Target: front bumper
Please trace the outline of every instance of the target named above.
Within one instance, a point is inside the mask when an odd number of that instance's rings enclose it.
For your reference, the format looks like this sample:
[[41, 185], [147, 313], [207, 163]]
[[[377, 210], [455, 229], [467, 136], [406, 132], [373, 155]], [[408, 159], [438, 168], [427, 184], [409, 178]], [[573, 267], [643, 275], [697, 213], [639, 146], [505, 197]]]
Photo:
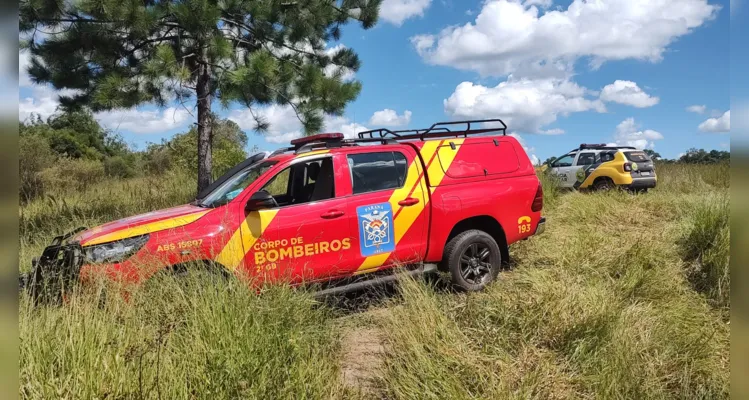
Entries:
[[74, 284], [78, 281], [81, 267], [84, 259], [81, 245], [76, 242], [69, 243], [65, 241], [82, 230], [80, 229], [61, 236], [56, 237], [49, 246], [45, 248], [40, 257], [32, 261], [32, 268], [30, 273], [20, 277], [19, 282], [20, 288], [29, 292], [35, 304], [42, 302], [59, 302]]
[[649, 177], [633, 178], [632, 183], [628, 185], [628, 188], [633, 189], [642, 189], [655, 188], [657, 183], [657, 179], [653, 176], [654, 177]]
[[538, 224], [537, 223], [536, 229], [534, 233], [534, 235], [537, 235], [543, 233], [545, 230], [545, 225], [546, 219], [545, 217], [541, 217]]

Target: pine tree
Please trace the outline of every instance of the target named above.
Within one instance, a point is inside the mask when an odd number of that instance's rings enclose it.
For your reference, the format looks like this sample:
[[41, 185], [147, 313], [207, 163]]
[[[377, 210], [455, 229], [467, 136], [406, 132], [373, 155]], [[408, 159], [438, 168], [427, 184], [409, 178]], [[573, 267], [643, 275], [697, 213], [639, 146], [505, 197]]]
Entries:
[[[148, 102], [162, 107], [175, 100], [190, 110], [193, 103], [197, 111], [198, 143], [198, 192], [211, 182], [212, 105], [215, 100], [225, 107], [237, 101], [253, 111], [259, 106], [278, 104], [293, 107], [307, 134], [321, 129], [324, 114], [342, 115], [345, 105], [357, 97], [362, 84], [344, 78], [349, 72], [358, 70], [360, 63], [356, 52], [343, 46], [329, 47], [329, 42], [340, 40], [342, 26], [355, 19], [366, 30], [376, 23], [381, 0], [157, 0], [22, 0], [20, 7], [20, 29], [29, 39], [21, 45], [29, 47], [32, 58], [28, 72], [36, 83], [48, 83], [58, 89], [73, 89], [75, 94], [60, 97], [61, 108], [71, 111], [85, 106], [94, 111], [132, 107]], [[267, 130], [269, 124], [254, 112], [258, 131]]]

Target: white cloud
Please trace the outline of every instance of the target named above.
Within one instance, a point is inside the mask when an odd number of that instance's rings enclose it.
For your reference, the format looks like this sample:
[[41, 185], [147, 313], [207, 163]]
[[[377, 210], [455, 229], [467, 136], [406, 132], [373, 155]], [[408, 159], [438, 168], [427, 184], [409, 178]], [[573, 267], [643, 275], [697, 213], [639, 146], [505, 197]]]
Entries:
[[474, 22], [459, 26], [447, 27], [437, 34], [417, 35], [410, 39], [422, 58], [428, 63], [476, 71], [485, 76], [502, 76], [510, 74], [548, 74], [571, 73], [574, 62], [581, 57], [590, 57], [592, 68], [610, 60], [636, 59], [658, 62], [669, 45], [715, 16], [720, 6], [708, 4], [706, 0], [623, 0], [599, 1], [574, 0], [567, 9], [542, 12], [535, 5], [508, 0], [487, 0]]
[[511, 130], [529, 133], [554, 134], [564, 133], [561, 129], [541, 129], [556, 121], [558, 115], [566, 116], [571, 113], [592, 110], [605, 113], [605, 105], [599, 100], [586, 97], [590, 91], [568, 80], [552, 79], [516, 79], [511, 76], [507, 80], [494, 87], [487, 87], [469, 82], [459, 84], [449, 98], [443, 101], [446, 114], [456, 118], [472, 119], [487, 118], [502, 118]]
[[656, 105], [659, 101], [658, 97], [651, 96], [642, 90], [635, 82], [624, 80], [616, 80], [614, 83], [607, 85], [602, 89], [600, 97], [602, 101], [610, 102], [614, 102], [639, 108], [650, 107]]
[[24, 98], [19, 98], [19, 121], [27, 121], [32, 114], [38, 114], [44, 120], [56, 112], [58, 105], [58, 96], [57, 92], [50, 88], [43, 86], [39, 86], [32, 89], [32, 95]]
[[407, 125], [410, 123], [412, 112], [408, 110], [404, 111], [403, 115], [398, 115], [396, 111], [391, 109], [383, 109], [385, 110], [376, 111], [370, 119], [369, 122], [370, 125], [379, 126], [402, 126]]
[[686, 111], [694, 113], [701, 114], [705, 113], [706, 109], [706, 106], [704, 105], [691, 105], [686, 108]]
[[116, 131], [123, 130], [129, 131], [135, 133], [157, 133], [185, 127], [189, 121], [194, 119], [186, 109], [179, 107], [169, 107], [163, 110], [155, 110], [151, 111], [132, 109], [125, 109], [106, 111], [95, 114], [95, 118], [105, 127]]
[[640, 128], [635, 122], [634, 118], [627, 118], [618, 125], [615, 133], [616, 145], [625, 146], [632, 146], [639, 149], [652, 148], [656, 147], [655, 146], [654, 140], [660, 140], [664, 138], [660, 132], [653, 130], [640, 130]]
[[[94, 113], [95, 118], [105, 127], [116, 131], [123, 130], [135, 133], [156, 133], [185, 127], [188, 121], [193, 119], [189, 112], [181, 107], [170, 107], [163, 110], [148, 111], [135, 109], [123, 109]], [[31, 88], [31, 96], [19, 98], [19, 121], [26, 121], [32, 114], [38, 114], [44, 119], [54, 114], [59, 106], [58, 96], [75, 94], [76, 90], [56, 90], [50, 86], [33, 84], [26, 70], [30, 63], [30, 57], [27, 51], [19, 52], [19, 87]]]
[[729, 132], [730, 130], [730, 110], [728, 110], [719, 117], [714, 118], [710, 118], [701, 123], [698, 127], [699, 131], [706, 132], [716, 133]]
[[399, 26], [407, 19], [418, 16], [423, 16], [424, 12], [429, 6], [432, 0], [384, 0], [380, 7], [379, 17], [383, 20], [392, 24]]
[[[290, 106], [271, 105], [264, 108], [252, 111], [257, 115], [261, 117], [268, 122], [269, 126], [268, 130], [262, 134], [266, 141], [270, 143], [287, 144], [290, 140], [298, 138], [303, 136], [303, 127], [296, 114]], [[351, 121], [347, 117], [325, 115], [322, 132], [342, 132], [346, 138], [355, 138], [357, 133], [368, 129], [367, 127]], [[238, 109], [231, 112], [227, 118], [237, 123], [243, 130], [256, 130], [256, 122], [249, 110], [243, 109]]]

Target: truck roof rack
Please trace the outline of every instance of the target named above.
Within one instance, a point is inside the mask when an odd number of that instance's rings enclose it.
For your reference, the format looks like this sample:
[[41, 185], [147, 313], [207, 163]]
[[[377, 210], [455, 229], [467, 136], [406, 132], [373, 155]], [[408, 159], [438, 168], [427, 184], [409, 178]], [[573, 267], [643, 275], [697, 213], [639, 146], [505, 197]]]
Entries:
[[[470, 120], [460, 121], [438, 122], [428, 128], [422, 129], [395, 131], [383, 128], [359, 132], [358, 135], [359, 139], [370, 139], [375, 138], [375, 133], [380, 138], [392, 137], [396, 140], [408, 140], [413, 139], [424, 140], [429, 138], [446, 137], [453, 137], [473, 135], [492, 132], [501, 132], [506, 135], [507, 125], [500, 119], [484, 119], [482, 120]], [[477, 129], [472, 129], [472, 124], [486, 124], [491, 123], [502, 125], [499, 127], [492, 127]], [[452, 130], [448, 126], [465, 125], [464, 129]]]
[[[356, 146], [363, 143], [395, 144], [399, 141], [412, 140], [424, 140], [432, 138], [449, 137], [462, 137], [492, 132], [500, 132], [506, 136], [507, 125], [501, 119], [485, 119], [481, 120], [474, 120], [438, 122], [427, 128], [403, 130], [393, 130], [382, 128], [358, 132], [357, 139], [345, 139], [342, 133], [322, 133], [292, 140], [289, 147], [284, 147], [271, 152], [270, 157], [292, 151], [298, 154], [305, 153], [313, 150], [327, 148], [336, 148], [346, 146]], [[495, 126], [474, 128], [475, 124], [495, 124]], [[449, 128], [458, 125], [461, 129], [453, 130]]]
[[[376, 134], [378, 138], [385, 138], [389, 136], [395, 138], [402, 138], [405, 136], [419, 135], [427, 131], [428, 128], [421, 129], [399, 130], [393, 131], [386, 128], [380, 128], [371, 130], [358, 132], [359, 139], [374, 139]], [[436, 128], [434, 132], [451, 132], [446, 128]]]

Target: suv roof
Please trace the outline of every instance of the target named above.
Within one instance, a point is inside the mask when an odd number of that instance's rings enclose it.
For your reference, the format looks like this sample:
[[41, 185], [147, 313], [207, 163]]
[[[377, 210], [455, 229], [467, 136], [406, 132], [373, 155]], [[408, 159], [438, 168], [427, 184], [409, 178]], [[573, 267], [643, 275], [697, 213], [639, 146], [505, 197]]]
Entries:
[[612, 146], [605, 144], [579, 144], [581, 145], [577, 148], [569, 151], [571, 152], [575, 151], [588, 150], [620, 150], [624, 149], [637, 150], [635, 147], [629, 146]]

